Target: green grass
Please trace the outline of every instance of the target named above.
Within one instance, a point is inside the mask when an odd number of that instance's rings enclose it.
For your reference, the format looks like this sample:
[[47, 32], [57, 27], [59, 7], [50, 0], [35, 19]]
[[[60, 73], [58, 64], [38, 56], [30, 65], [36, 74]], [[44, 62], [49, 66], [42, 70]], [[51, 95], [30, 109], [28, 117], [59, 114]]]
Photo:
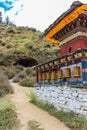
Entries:
[[31, 120], [30, 122], [29, 120], [28, 127], [29, 125], [29, 130], [45, 130], [43, 128], [39, 128], [40, 125], [39, 124], [37, 121]]
[[14, 107], [10, 99], [12, 97], [8, 96], [3, 97], [5, 98], [0, 98], [0, 130], [18, 130], [19, 128], [18, 129], [19, 125], [19, 121], [17, 120], [17, 116], [14, 110]]
[[59, 120], [63, 122], [69, 127], [73, 130], [87, 130], [87, 119], [84, 115], [80, 115], [76, 114], [75, 113], [71, 111], [72, 112], [64, 112], [66, 111], [56, 109], [53, 105], [48, 103], [49, 102], [44, 102], [39, 99], [32, 93], [30, 96], [30, 102], [37, 106], [46, 111], [48, 111], [48, 113], [54, 116], [59, 119]]

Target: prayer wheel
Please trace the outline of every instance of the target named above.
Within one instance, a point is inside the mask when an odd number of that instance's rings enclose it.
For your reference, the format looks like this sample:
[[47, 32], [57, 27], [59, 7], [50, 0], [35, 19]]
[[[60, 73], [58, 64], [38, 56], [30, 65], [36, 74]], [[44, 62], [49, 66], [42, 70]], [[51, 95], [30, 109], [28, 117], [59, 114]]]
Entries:
[[46, 72], [43, 72], [42, 75], [42, 81], [45, 81], [46, 79]]
[[51, 79], [51, 72], [49, 71], [47, 72], [46, 73], [46, 80], [50, 81]]
[[70, 68], [67, 68], [64, 70], [65, 72], [64, 71], [65, 75], [64, 77], [66, 78], [70, 78], [71, 76], [71, 72]]
[[74, 77], [78, 77], [76, 78], [80, 77], [80, 68], [81, 67], [78, 66], [74, 67]]
[[57, 78], [56, 71], [53, 70], [51, 74], [51, 80], [53, 81], [57, 80]]
[[38, 75], [38, 80], [41, 81], [42, 81], [42, 73], [39, 72]]
[[63, 78], [63, 74], [62, 70], [59, 70], [58, 73], [58, 79], [62, 79]]

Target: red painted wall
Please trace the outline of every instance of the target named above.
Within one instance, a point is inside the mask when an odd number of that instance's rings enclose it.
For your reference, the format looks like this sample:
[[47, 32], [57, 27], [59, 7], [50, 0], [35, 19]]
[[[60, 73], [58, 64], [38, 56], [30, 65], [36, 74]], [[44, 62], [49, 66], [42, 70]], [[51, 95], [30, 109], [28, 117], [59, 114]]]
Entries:
[[60, 55], [63, 56], [67, 54], [69, 54], [69, 49], [71, 46], [71, 52], [73, 52], [80, 48], [87, 48], [87, 39], [79, 39], [75, 40], [70, 43], [66, 43], [66, 44], [61, 46], [60, 49]]

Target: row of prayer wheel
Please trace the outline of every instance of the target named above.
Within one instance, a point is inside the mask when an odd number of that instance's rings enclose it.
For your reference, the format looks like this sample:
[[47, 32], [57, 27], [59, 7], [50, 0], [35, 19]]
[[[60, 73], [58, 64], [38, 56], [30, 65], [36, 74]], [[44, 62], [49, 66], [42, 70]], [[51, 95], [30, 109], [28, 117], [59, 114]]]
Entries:
[[[38, 73], [38, 80], [41, 81], [56, 81], [57, 79], [70, 78], [71, 78], [72, 73], [71, 75], [71, 69], [69, 68], [65, 68], [63, 73], [63, 70], [58, 70], [58, 72], [53, 70], [51, 71], [44, 72], [40, 73]], [[73, 74], [74, 78], [79, 78], [81, 73], [80, 71], [80, 67], [78, 66], [77, 66], [73, 68]]]

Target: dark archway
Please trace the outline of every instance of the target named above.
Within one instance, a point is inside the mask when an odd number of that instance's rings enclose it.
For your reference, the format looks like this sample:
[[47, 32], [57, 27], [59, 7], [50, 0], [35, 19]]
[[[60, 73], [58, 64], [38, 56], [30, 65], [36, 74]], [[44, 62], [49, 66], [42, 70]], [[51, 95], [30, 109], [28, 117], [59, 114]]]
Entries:
[[19, 65], [26, 67], [31, 67], [37, 65], [39, 63], [33, 58], [27, 58], [23, 59], [20, 59], [16, 61], [17, 62], [12, 65], [16, 65], [14, 66]]

